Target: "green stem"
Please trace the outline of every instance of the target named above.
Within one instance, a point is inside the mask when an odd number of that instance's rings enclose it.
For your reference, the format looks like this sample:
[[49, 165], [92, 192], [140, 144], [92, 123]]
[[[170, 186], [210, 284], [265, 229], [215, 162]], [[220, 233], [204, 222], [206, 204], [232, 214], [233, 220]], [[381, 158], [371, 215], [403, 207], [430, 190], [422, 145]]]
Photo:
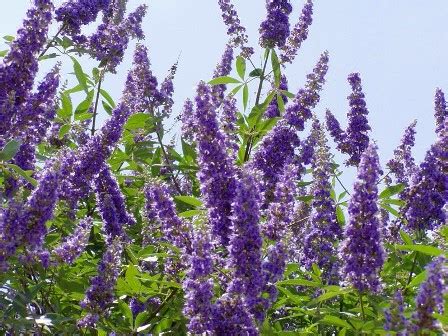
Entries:
[[418, 253], [416, 250], [413, 261], [409, 275], [407, 282], [403, 289], [403, 293], [404, 295], [407, 289], [408, 284], [409, 285], [412, 280], [412, 276], [414, 272], [417, 262]]
[[64, 30], [65, 26], [66, 25], [62, 25], [61, 27], [52, 39], [46, 46], [44, 50], [39, 54], [38, 58], [39, 58], [45, 55], [45, 54], [53, 44], [53, 43], [63, 30]]
[[91, 132], [92, 137], [95, 133], [96, 120], [98, 107], [99, 100], [101, 88], [102, 81], [104, 74], [104, 72], [103, 71], [100, 75], [98, 83], [98, 85], [95, 102], [93, 114]]
[[[270, 53], [271, 49], [268, 49], [264, 63], [262, 71], [262, 73], [260, 76], [260, 80], [258, 88], [256, 97], [255, 106], [258, 106], [260, 101], [261, 93], [265, 76], [266, 69], [269, 58]], [[248, 140], [244, 157], [244, 162], [248, 161], [252, 148], [254, 139], [253, 134], [250, 134]], [[254, 131], [254, 128], [251, 130]]]
[[362, 318], [365, 323], [365, 313], [364, 309], [363, 300], [362, 292], [359, 291], [359, 298], [361, 307], [362, 317]]

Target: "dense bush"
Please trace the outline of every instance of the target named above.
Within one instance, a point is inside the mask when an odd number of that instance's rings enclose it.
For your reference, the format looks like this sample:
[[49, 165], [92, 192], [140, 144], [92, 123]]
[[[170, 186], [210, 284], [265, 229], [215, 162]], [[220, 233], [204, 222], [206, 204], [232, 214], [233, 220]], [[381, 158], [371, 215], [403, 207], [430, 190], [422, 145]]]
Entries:
[[[10, 48], [3, 53], [0, 68], [0, 286], [0, 327], [2, 335], [161, 335], [440, 335], [448, 322], [444, 307], [448, 275], [445, 256], [447, 251], [448, 113], [443, 92], [437, 88], [435, 99], [436, 140], [421, 163], [415, 163], [411, 153], [415, 138], [415, 122], [406, 129], [402, 141], [383, 170], [370, 131], [367, 105], [358, 73], [349, 74], [348, 119], [346, 130], [329, 110], [323, 123], [313, 112], [326, 79], [329, 55], [324, 51], [307, 77], [306, 85], [296, 93], [289, 92], [284, 68], [293, 61], [308, 34], [314, 4], [307, 0], [298, 23], [290, 27], [289, 16], [293, 9], [289, 0], [267, 0], [267, 17], [260, 25], [260, 45], [264, 50], [262, 68], [255, 67], [246, 33], [230, 0], [217, 0], [230, 38], [211, 80], [198, 82], [196, 98], [185, 102], [181, 115], [181, 141], [167, 144], [167, 131], [172, 128], [174, 80], [177, 68], [175, 63], [161, 83], [152, 73], [147, 48], [138, 43], [121, 97], [115, 100], [101, 86], [107, 73], [111, 79], [131, 39], [144, 39], [141, 23], [147, 7], [143, 6], [128, 14], [125, 0], [69, 0], [56, 10], [50, 0], [35, 0], [16, 36], [7, 38]], [[60, 62], [37, 84], [38, 64], [56, 59], [72, 64], [76, 86], [60, 85]], [[344, 165], [356, 167], [357, 173], [353, 188], [346, 189], [340, 181], [343, 167], [334, 162], [327, 139], [327, 131], [346, 160]], [[97, 60], [98, 66], [90, 70], [82, 69], [81, 55]], [[84, 36], [82, 27], [96, 22], [101, 19], [95, 32]], [[60, 29], [50, 40], [47, 34], [54, 20]], [[248, 105], [251, 88], [255, 88], [254, 106]], [[109, 115], [104, 123], [98, 123], [102, 114]]]

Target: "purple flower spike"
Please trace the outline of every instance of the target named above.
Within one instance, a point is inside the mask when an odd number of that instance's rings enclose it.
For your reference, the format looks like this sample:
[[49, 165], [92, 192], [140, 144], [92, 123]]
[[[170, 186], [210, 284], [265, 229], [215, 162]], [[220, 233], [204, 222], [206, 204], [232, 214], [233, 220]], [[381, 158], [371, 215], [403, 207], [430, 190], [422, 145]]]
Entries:
[[261, 172], [263, 176], [262, 181], [262, 189], [265, 193], [265, 203], [267, 204], [272, 201], [275, 185], [284, 169], [285, 165], [293, 161], [295, 149], [299, 146], [300, 142], [295, 130], [282, 121], [279, 121], [276, 125], [263, 139], [258, 146], [257, 150], [249, 163], [249, 165]]
[[405, 329], [407, 328], [408, 322], [404, 315], [404, 303], [403, 296], [401, 290], [397, 290], [391, 303], [390, 307], [384, 312], [385, 318], [385, 322], [384, 329], [388, 331], [395, 331], [397, 336], [405, 336]]
[[355, 184], [353, 193], [349, 203], [348, 210], [350, 218], [344, 232], [344, 239], [340, 246], [340, 257], [343, 263], [341, 274], [342, 278], [344, 279], [356, 289], [361, 292], [371, 291], [372, 292], [378, 292], [380, 288], [379, 272], [385, 260], [385, 253], [382, 244], [381, 230], [379, 218], [378, 201], [378, 190], [377, 183], [380, 171], [379, 162], [376, 145], [370, 144], [366, 151], [362, 155]]
[[186, 99], [186, 100], [183, 107], [181, 115], [181, 124], [182, 122], [181, 130], [183, 139], [187, 141], [192, 142], [194, 137], [195, 129], [194, 111], [194, 107], [193, 103], [190, 99]]
[[107, 9], [110, 3], [110, 0], [68, 0], [56, 10], [56, 21], [60, 22], [63, 24], [65, 31], [71, 35], [78, 35], [80, 32], [81, 25], [86, 25], [95, 21], [99, 12]]
[[[101, 259], [97, 270], [98, 274], [90, 279], [90, 285], [85, 294], [85, 298], [80, 302], [80, 306], [84, 309], [88, 311], [88, 315], [77, 323], [81, 326], [92, 326], [98, 321], [98, 317], [103, 315], [111, 303], [112, 305], [114, 298], [114, 290], [121, 266], [121, 256], [123, 248], [123, 244], [119, 237], [117, 237], [109, 244]], [[96, 317], [93, 319], [90, 317]]]
[[136, 38], [140, 40], [144, 38], [144, 35], [141, 26], [142, 20], [146, 13], [146, 5], [141, 5], [123, 21], [117, 24], [114, 22], [109, 22], [103, 23], [99, 26], [97, 31], [89, 39], [89, 45], [95, 58], [103, 63], [106, 70], [112, 73], [116, 73], [116, 67], [121, 63], [130, 38]]
[[224, 99], [222, 107], [222, 112], [220, 120], [220, 126], [225, 134], [225, 140], [227, 148], [234, 157], [239, 150], [238, 141], [238, 135], [236, 134], [237, 128], [236, 124], [237, 120], [237, 102], [235, 98], [231, 97], [228, 97]]
[[225, 293], [216, 303], [216, 307], [214, 319], [214, 335], [234, 335], [257, 336], [259, 335], [253, 316], [244, 304], [241, 297]]
[[112, 174], [110, 167], [105, 164], [104, 163], [99, 173], [94, 182], [98, 208], [104, 223], [104, 229], [107, 235], [108, 239], [118, 236], [123, 236], [124, 232], [124, 226], [135, 224], [135, 220], [132, 215], [129, 214], [126, 209], [125, 200], [116, 179]]
[[444, 310], [444, 295], [447, 290], [446, 278], [447, 274], [444, 257], [438, 257], [426, 267], [427, 275], [426, 281], [421, 284], [415, 302], [415, 311], [411, 318], [411, 322], [408, 328], [407, 333], [414, 335], [424, 335], [422, 332], [431, 330], [434, 331], [441, 331], [441, 327], [437, 320], [433, 316], [434, 313], [443, 314]]
[[288, 228], [292, 221], [292, 218], [294, 207], [295, 196], [297, 191], [296, 184], [297, 170], [293, 163], [285, 166], [283, 173], [280, 177], [279, 181], [276, 183], [273, 202], [269, 204], [267, 212], [267, 219], [265, 224], [263, 227], [263, 232], [264, 236], [273, 241], [280, 241], [286, 234]]
[[236, 10], [234, 6], [231, 2], [231, 0], [218, 0], [219, 5], [222, 13], [222, 17], [224, 22], [227, 27], [227, 34], [230, 38], [230, 44], [234, 47], [240, 47], [242, 50], [242, 57], [249, 58], [253, 53], [253, 49], [245, 45], [248, 43], [248, 37], [246, 32], [246, 28], [242, 26]]
[[209, 211], [209, 215], [211, 227], [211, 233], [214, 238], [218, 238], [220, 243], [224, 246], [228, 245], [231, 228], [230, 213], [236, 187], [235, 170], [232, 160], [226, 150], [225, 136], [219, 127], [217, 116], [216, 109], [211, 100], [211, 91], [209, 86], [202, 82], [198, 86], [195, 102], [196, 108], [194, 113], [195, 129], [196, 129], [195, 136], [198, 149], [199, 173], [199, 178], [201, 185], [202, 198]]
[[444, 93], [441, 89], [437, 88], [436, 90], [435, 97], [435, 113], [436, 129], [436, 133], [439, 134], [443, 131], [444, 123], [448, 116], [448, 111]]
[[267, 17], [261, 24], [259, 29], [260, 35], [260, 45], [265, 48], [283, 47], [285, 44], [290, 32], [289, 15], [292, 11], [292, 6], [289, 0], [266, 0]]
[[282, 48], [282, 52], [280, 56], [283, 63], [292, 63], [296, 56], [303, 42], [307, 39], [308, 35], [308, 29], [312, 22], [313, 6], [312, 0], [307, 0], [302, 10], [299, 20], [292, 30], [290, 34], [286, 44]]
[[338, 148], [343, 149], [339, 146], [345, 143], [346, 135], [344, 131], [342, 129], [339, 122], [336, 118], [331, 112], [331, 111], [327, 109], [326, 112], [326, 127], [328, 131], [329, 131], [331, 136], [338, 145]]
[[60, 245], [55, 248], [53, 252], [62, 262], [66, 263], [71, 264], [82, 254], [85, 249], [87, 245], [91, 229], [93, 222], [91, 217], [87, 217], [79, 222], [75, 229], [73, 233], [64, 240]]
[[262, 259], [261, 250], [263, 242], [261, 236], [259, 228], [260, 212], [260, 193], [258, 186], [254, 177], [246, 172], [242, 172], [232, 207], [232, 234], [230, 238], [228, 267], [232, 272], [232, 279], [226, 291], [233, 295], [241, 297], [246, 306], [251, 310], [257, 302], [263, 285], [262, 280], [261, 265]]
[[191, 243], [192, 239], [191, 234], [191, 227], [185, 222], [178, 217], [176, 211], [173, 199], [170, 195], [169, 188], [164, 184], [157, 181], [153, 181], [145, 187], [146, 204], [147, 214], [151, 214], [155, 216], [161, 226], [163, 237], [166, 241], [180, 249], [186, 249], [187, 254], [191, 254]]
[[412, 148], [415, 143], [415, 132], [416, 120], [406, 128], [400, 144], [394, 151], [394, 157], [386, 164], [390, 170], [390, 172], [394, 174], [398, 183], [403, 183], [408, 186], [410, 179], [416, 170], [416, 166], [412, 154]]
[[448, 197], [448, 130], [448, 119], [446, 119], [444, 128], [437, 141], [427, 152], [424, 160], [416, 170], [411, 181], [409, 188], [404, 191], [404, 198], [407, 202], [402, 211], [407, 221], [407, 225], [409, 229], [423, 231], [433, 229], [441, 225], [446, 224], [447, 214], [444, 208]]
[[186, 303], [184, 309], [184, 313], [189, 319], [188, 329], [193, 334], [211, 333], [213, 326], [214, 305], [212, 304], [213, 294], [213, 280], [210, 278], [213, 271], [213, 261], [211, 255], [212, 246], [210, 242], [209, 234], [198, 231], [194, 237], [192, 249], [192, 254], [189, 261], [190, 267], [187, 274], [187, 279], [184, 281], [183, 286], [185, 293]]
[[321, 56], [312, 73], [307, 75], [307, 82], [304, 89], [300, 89], [290, 106], [286, 109], [285, 116], [285, 120], [291, 125], [295, 127], [301, 132], [304, 128], [305, 122], [313, 116], [311, 110], [316, 106], [320, 99], [319, 91], [320, 92], [325, 81], [325, 76], [328, 70], [328, 66], [329, 56], [327, 51], [320, 55]]
[[331, 180], [332, 173], [331, 156], [325, 135], [320, 125], [317, 132], [317, 150], [312, 160], [313, 174], [312, 195], [313, 193], [312, 210], [308, 225], [309, 230], [305, 235], [303, 245], [303, 258], [302, 262], [307, 269], [311, 269], [312, 265], [315, 264], [323, 271], [323, 277], [329, 283], [333, 283], [337, 278], [338, 261], [335, 257], [337, 254], [336, 244], [342, 237], [342, 230], [337, 221], [335, 203], [331, 196]]
[[[233, 55], [233, 49], [231, 45], [226, 45], [226, 48], [222, 57], [220, 63], [218, 63], [213, 75], [213, 78], [215, 78], [229, 75], [232, 69]], [[224, 84], [221, 84], [212, 86], [212, 99], [215, 106], [219, 107], [224, 99], [225, 93], [227, 86]]]
[[12, 118], [15, 114], [18, 107], [26, 101], [33, 86], [34, 80], [38, 70], [38, 62], [37, 55], [44, 47], [47, 37], [49, 25], [52, 17], [53, 3], [49, 0], [34, 0], [34, 6], [27, 13], [27, 17], [23, 22], [23, 26], [17, 31], [17, 36], [11, 44], [11, 49], [0, 64], [0, 145], [4, 141], [3, 137], [11, 128], [14, 124]]

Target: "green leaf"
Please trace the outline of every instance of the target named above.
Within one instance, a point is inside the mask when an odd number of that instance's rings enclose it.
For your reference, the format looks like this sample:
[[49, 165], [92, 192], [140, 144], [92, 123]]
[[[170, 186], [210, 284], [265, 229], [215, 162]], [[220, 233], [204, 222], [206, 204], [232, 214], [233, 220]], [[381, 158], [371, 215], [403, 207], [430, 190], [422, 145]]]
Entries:
[[87, 113], [82, 113], [75, 116], [75, 120], [78, 121], [83, 121], [89, 119], [93, 117], [93, 113], [85, 112]]
[[203, 210], [199, 210], [195, 209], [197, 210], [188, 210], [181, 213], [179, 213], [179, 217], [186, 218], [188, 218], [196, 216], [201, 214], [202, 212], [203, 214]]
[[76, 107], [75, 114], [79, 114], [87, 112], [91, 106], [93, 101], [94, 94], [94, 90], [89, 90], [91, 91], [88, 91], [86, 98]]
[[150, 315], [149, 312], [145, 311], [141, 313], [140, 313], [136, 316], [134, 324], [134, 328], [137, 328], [141, 326], [147, 319]]
[[253, 70], [249, 73], [249, 77], [258, 77], [262, 76], [262, 74], [263, 72], [261, 68], [258, 68]]
[[442, 250], [433, 246], [425, 245], [395, 245], [395, 246], [398, 250], [411, 251], [421, 252], [421, 253], [432, 256], [438, 256], [444, 253]]
[[87, 77], [85, 73], [84, 73], [80, 64], [74, 57], [70, 56], [73, 62], [73, 66], [75, 75], [78, 80], [79, 83], [86, 93], [88, 92]]
[[136, 113], [129, 117], [128, 121], [125, 125], [125, 129], [132, 130], [140, 128], [144, 128], [147, 121], [151, 119], [150, 115], [146, 113]]
[[9, 50], [1, 50], [0, 53], [0, 57], [5, 57], [7, 55], [8, 51]]
[[73, 107], [70, 95], [65, 92], [61, 94], [61, 103], [62, 107], [61, 108], [59, 112], [58, 110], [58, 115], [62, 118], [67, 118], [67, 119], [71, 118], [71, 117], [73, 113]]
[[282, 96], [277, 94], [276, 98], [277, 102], [277, 107], [278, 105], [279, 111], [283, 114], [285, 111], [285, 107], [284, 102]]
[[106, 93], [108, 92], [102, 89], [100, 89], [100, 93], [106, 100], [111, 107], [115, 108], [116, 105], [113, 99], [109, 94], [110, 93]]
[[130, 308], [124, 301], [120, 300], [119, 299], [118, 305], [121, 311], [128, 322], [128, 325], [132, 327], [133, 320], [133, 316], [132, 311]]
[[137, 277], [137, 276], [140, 272], [139, 271], [135, 266], [131, 264], [128, 267], [125, 275], [126, 281], [135, 292], [136, 292], [140, 291], [141, 287], [141, 284]]
[[345, 294], [344, 292], [328, 292], [321, 295], [311, 302], [311, 304], [314, 304], [328, 300], [337, 296]]
[[229, 76], [223, 76], [212, 79], [209, 83], [211, 85], [229, 84], [232, 83], [241, 83], [240, 81], [236, 79]]
[[281, 78], [281, 73], [279, 60], [277, 55], [274, 49], [273, 48], [271, 54], [271, 58], [272, 68], [274, 73], [275, 85], [277, 87], [279, 87]]
[[402, 230], [401, 229], [399, 233], [402, 239], [405, 243], [407, 245], [413, 245], [413, 241], [410, 235], [404, 231]]
[[192, 196], [175, 196], [175, 199], [190, 205], [197, 207], [199, 207], [203, 205], [202, 201]]
[[37, 186], [37, 181], [30, 176], [32, 173], [32, 171], [24, 171], [23, 169], [16, 165], [12, 164], [6, 164], [7, 167], [15, 171], [18, 175], [22, 176], [25, 180], [34, 186]]
[[289, 279], [287, 280], [278, 281], [277, 283], [277, 286], [284, 286], [288, 285], [297, 286], [318, 287], [321, 285], [317, 282], [307, 280], [303, 279]]
[[12, 42], [15, 38], [14, 36], [10, 35], [7, 35], [3, 36], [3, 39], [8, 42]]
[[0, 153], [0, 160], [3, 161], [8, 161], [12, 159], [15, 156], [19, 149], [21, 144], [19, 141], [14, 140], [10, 140], [4, 147], [2, 151]]
[[427, 275], [427, 271], [425, 270], [424, 270], [413, 278], [412, 281], [406, 286], [409, 288], [415, 287], [419, 285], [426, 279]]
[[65, 138], [63, 137], [70, 131], [71, 127], [71, 125], [69, 124], [64, 124], [64, 126], [63, 124], [59, 130], [59, 134], [58, 135], [59, 139]]
[[394, 195], [399, 193], [404, 190], [405, 185], [403, 184], [396, 184], [398, 185], [393, 185], [388, 187], [380, 193], [379, 197], [380, 199], [385, 198], [389, 198]]
[[344, 226], [345, 224], [345, 216], [343, 211], [341, 207], [338, 205], [336, 208], [336, 212], [337, 220], [340, 226]]
[[244, 79], [246, 70], [246, 61], [242, 56], [238, 56], [236, 60], [236, 67], [238, 75], [242, 78], [240, 79]]
[[319, 321], [320, 322], [326, 324], [337, 326], [349, 329], [353, 329], [351, 325], [347, 322], [338, 317], [330, 315], [325, 315], [324, 318]]
[[59, 54], [55, 53], [49, 53], [51, 54], [44, 55], [38, 58], [40, 59], [37, 60], [42, 61], [48, 59], [52, 59], [60, 56]]
[[248, 85], [246, 84], [245, 83], [243, 90], [243, 107], [245, 112], [248, 103], [249, 93], [248, 89]]

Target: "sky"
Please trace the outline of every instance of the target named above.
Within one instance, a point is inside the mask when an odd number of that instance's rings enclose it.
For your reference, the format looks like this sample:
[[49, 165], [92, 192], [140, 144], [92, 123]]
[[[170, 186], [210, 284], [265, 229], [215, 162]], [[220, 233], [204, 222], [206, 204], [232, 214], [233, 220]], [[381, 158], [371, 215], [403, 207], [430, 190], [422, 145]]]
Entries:
[[[373, 130], [371, 136], [378, 143], [382, 164], [388, 161], [399, 142], [404, 130], [414, 119], [418, 119], [415, 152], [416, 159], [420, 162], [428, 148], [435, 140], [433, 110], [433, 101], [436, 86], [448, 91], [448, 67], [447, 63], [448, 37], [446, 22], [448, 15], [448, 0], [422, 1], [418, 0], [315, 0], [313, 21], [308, 39], [303, 45], [294, 64], [288, 65], [285, 71], [290, 85], [289, 91], [296, 92], [305, 82], [305, 75], [311, 71], [319, 56], [326, 49], [330, 54], [329, 70], [320, 103], [314, 111], [321, 118], [328, 107], [345, 127], [348, 105], [346, 97], [351, 93], [346, 76], [352, 72], [360, 72], [369, 111], [369, 121]], [[129, 10], [141, 3], [147, 3], [149, 11], [142, 25], [146, 35], [144, 44], [148, 46], [153, 69], [161, 80], [179, 56], [179, 68], [175, 81], [175, 111], [176, 115], [185, 99], [194, 95], [195, 87], [199, 80], [209, 80], [227, 42], [226, 29], [221, 19], [217, 0], [129, 0]], [[263, 0], [233, 0], [243, 25], [247, 27], [251, 44], [259, 51], [253, 59], [255, 64], [260, 63], [260, 49], [258, 45], [258, 28], [266, 13]], [[31, 3], [30, 0], [9, 1], [0, 12], [0, 33], [14, 35]], [[107, 77], [105, 87], [118, 99], [128, 70], [131, 66], [133, 46], [131, 44], [116, 76]], [[305, 0], [293, 0], [292, 24], [296, 23]], [[54, 60], [49, 60], [42, 66], [43, 72], [54, 64]], [[83, 62], [86, 68], [92, 67], [95, 63]], [[69, 67], [62, 70], [68, 73], [72, 71]], [[53, 25], [52, 32], [57, 31], [57, 25]], [[255, 84], [251, 89], [252, 93], [256, 90]], [[340, 162], [344, 157], [337, 155]]]

